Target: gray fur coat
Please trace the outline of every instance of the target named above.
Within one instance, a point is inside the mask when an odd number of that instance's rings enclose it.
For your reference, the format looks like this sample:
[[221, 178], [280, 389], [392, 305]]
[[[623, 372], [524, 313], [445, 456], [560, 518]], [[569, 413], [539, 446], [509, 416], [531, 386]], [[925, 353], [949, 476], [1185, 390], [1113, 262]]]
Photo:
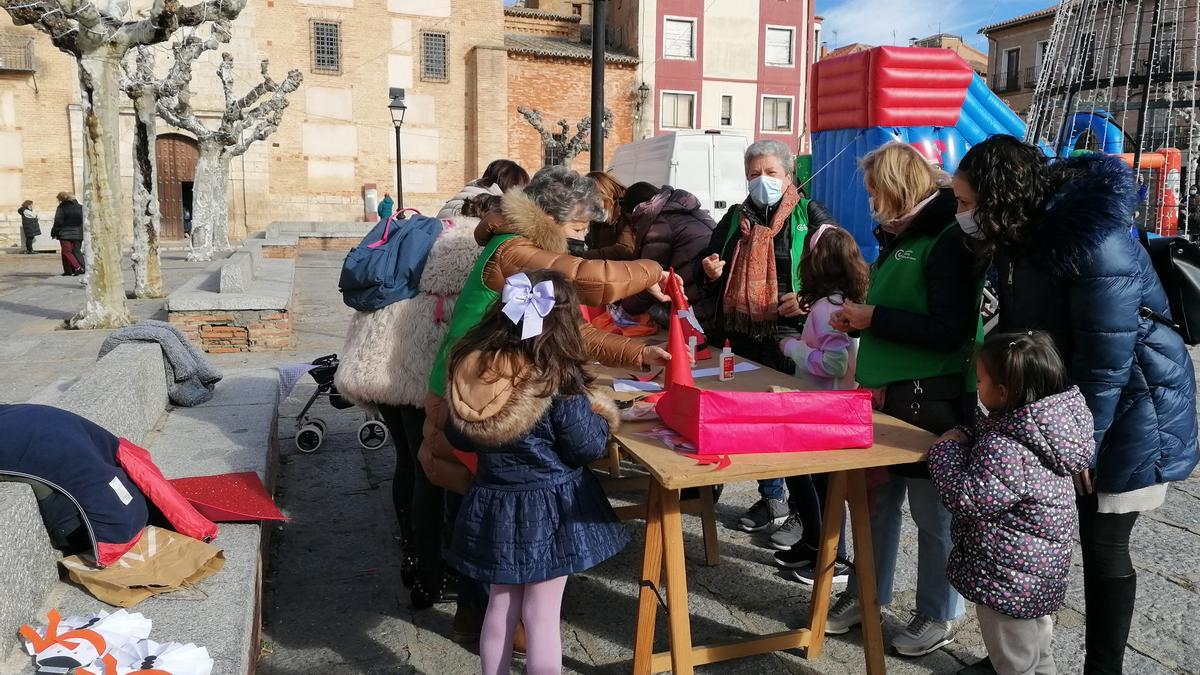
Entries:
[[372, 312], [357, 311], [350, 321], [335, 380], [339, 393], [360, 405], [422, 406], [434, 358], [448, 329], [454, 305], [469, 273], [482, 250], [472, 235], [479, 220], [460, 216], [449, 222], [430, 252], [419, 284], [420, 294], [413, 298], [397, 302]]

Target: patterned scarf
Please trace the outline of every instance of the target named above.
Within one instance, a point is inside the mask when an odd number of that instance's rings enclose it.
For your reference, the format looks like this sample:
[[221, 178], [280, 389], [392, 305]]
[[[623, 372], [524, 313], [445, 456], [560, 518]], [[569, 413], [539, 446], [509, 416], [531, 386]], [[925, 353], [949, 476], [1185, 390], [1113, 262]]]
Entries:
[[794, 186], [788, 184], [770, 226], [758, 225], [748, 216], [746, 205], [740, 209], [740, 233], [732, 259], [732, 264], [724, 297], [725, 325], [727, 331], [745, 334], [755, 341], [774, 337], [778, 315], [779, 291], [773, 239], [789, 224], [794, 208], [801, 202], [800, 194]]

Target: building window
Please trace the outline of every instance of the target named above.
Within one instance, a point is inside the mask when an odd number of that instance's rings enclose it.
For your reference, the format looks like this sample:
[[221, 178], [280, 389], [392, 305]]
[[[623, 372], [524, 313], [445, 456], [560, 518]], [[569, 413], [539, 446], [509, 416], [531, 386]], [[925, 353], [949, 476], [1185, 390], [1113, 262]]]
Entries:
[[663, 93], [660, 111], [661, 127], [665, 129], [689, 129], [694, 128], [694, 107], [695, 95], [690, 93]]
[[764, 96], [762, 102], [762, 131], [766, 133], [790, 133], [792, 129], [792, 115], [793, 99], [789, 97], [778, 97]]
[[1003, 52], [1003, 57], [997, 83], [996, 89], [1001, 92], [1008, 92], [1017, 90], [1020, 86], [1020, 48], [1008, 49]]
[[663, 57], [668, 58], [695, 59], [695, 32], [696, 24], [695, 19], [667, 18], [664, 22]]
[[721, 102], [720, 125], [726, 127], [732, 126], [732, 115], [733, 97], [730, 95], [723, 95], [721, 98]]
[[543, 143], [543, 166], [558, 166], [562, 164], [564, 160], [563, 153], [563, 147], [566, 142], [566, 137], [562, 134], [552, 134], [553, 143]]
[[312, 21], [311, 30], [312, 71], [318, 73], [340, 74], [342, 69], [341, 58], [340, 23], [325, 21]]
[[422, 51], [421, 55], [422, 71], [422, 81], [444, 82], [448, 80], [448, 60], [447, 56], [448, 46], [448, 37], [447, 33], [429, 32], [421, 33], [422, 41]]
[[4, 33], [0, 33], [0, 71], [35, 72], [35, 65], [33, 49], [34, 39], [25, 35]]
[[766, 65], [777, 66], [794, 66], [794, 29], [782, 27], [766, 27], [765, 59]]

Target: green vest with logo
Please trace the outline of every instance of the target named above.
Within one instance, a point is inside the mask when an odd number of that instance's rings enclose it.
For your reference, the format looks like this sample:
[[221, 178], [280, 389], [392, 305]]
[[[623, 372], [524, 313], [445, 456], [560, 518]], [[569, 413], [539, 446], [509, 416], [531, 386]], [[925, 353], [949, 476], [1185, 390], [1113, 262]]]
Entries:
[[[980, 319], [975, 337], [959, 349], [949, 352], [907, 345], [876, 337], [870, 329], [863, 330], [860, 341], [855, 379], [865, 388], [881, 388], [892, 383], [960, 374], [964, 376], [966, 391], [975, 391], [976, 378], [972, 359], [974, 344], [982, 338], [982, 323]], [[939, 240], [959, 225], [953, 222], [936, 235], [910, 236], [897, 243], [887, 256], [878, 260], [872, 268], [866, 304], [893, 308], [921, 314], [928, 313], [926, 266], [930, 253]], [[983, 282], [981, 277], [976, 295], [977, 303], [982, 298]]]
[[449, 355], [454, 346], [465, 334], [478, 325], [489, 308], [501, 294], [486, 287], [483, 277], [485, 267], [501, 244], [518, 235], [508, 234], [493, 236], [483, 250], [469, 274], [463, 288], [456, 301], [447, 334], [440, 346], [431, 371], [428, 389], [439, 396], [444, 396]]
[[[798, 293], [801, 288], [799, 265], [803, 253], [806, 236], [808, 229], [808, 207], [811, 200], [802, 197], [799, 203], [793, 210], [788, 226], [791, 232], [791, 241], [790, 252], [791, 268], [790, 273], [792, 292]], [[733, 240], [736, 233], [740, 232], [741, 204], [731, 207], [732, 217], [731, 226], [727, 233], [720, 255], [721, 259], [730, 262], [730, 244]]]

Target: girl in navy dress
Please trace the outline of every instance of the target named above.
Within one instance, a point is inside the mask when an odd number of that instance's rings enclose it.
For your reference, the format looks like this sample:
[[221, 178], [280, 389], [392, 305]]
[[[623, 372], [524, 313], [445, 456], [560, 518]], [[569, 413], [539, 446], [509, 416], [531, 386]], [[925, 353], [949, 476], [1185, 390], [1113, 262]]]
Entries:
[[560, 606], [567, 576], [589, 569], [618, 553], [628, 540], [600, 485], [586, 466], [606, 455], [607, 441], [619, 418], [612, 400], [589, 388], [590, 380], [582, 367], [588, 360], [579, 328], [582, 322], [576, 290], [561, 274], [545, 270], [511, 276], [480, 324], [461, 339], [451, 353], [447, 389], [450, 416], [446, 432], [455, 449], [477, 454], [477, 471], [458, 515], [447, 560], [466, 576], [492, 585], [479, 649], [484, 675], [508, 675], [516, 623], [523, 620], [527, 638], [527, 671], [535, 675], [561, 672]]
[[985, 342], [976, 361], [979, 398], [991, 415], [979, 418], [973, 428], [961, 427], [947, 432], [929, 452], [929, 466], [933, 481], [952, 519], [952, 547], [947, 574], [954, 587], [967, 599], [975, 602], [982, 636], [993, 668], [1002, 675], [1021, 674], [1053, 675], [1056, 671], [1051, 651], [1053, 616], [1064, 604], [1071, 562], [1073, 538], [1077, 520], [1072, 477], [1091, 464], [1095, 451], [1092, 416], [1078, 387], [1070, 386], [1063, 361], [1047, 332], [995, 334]]

